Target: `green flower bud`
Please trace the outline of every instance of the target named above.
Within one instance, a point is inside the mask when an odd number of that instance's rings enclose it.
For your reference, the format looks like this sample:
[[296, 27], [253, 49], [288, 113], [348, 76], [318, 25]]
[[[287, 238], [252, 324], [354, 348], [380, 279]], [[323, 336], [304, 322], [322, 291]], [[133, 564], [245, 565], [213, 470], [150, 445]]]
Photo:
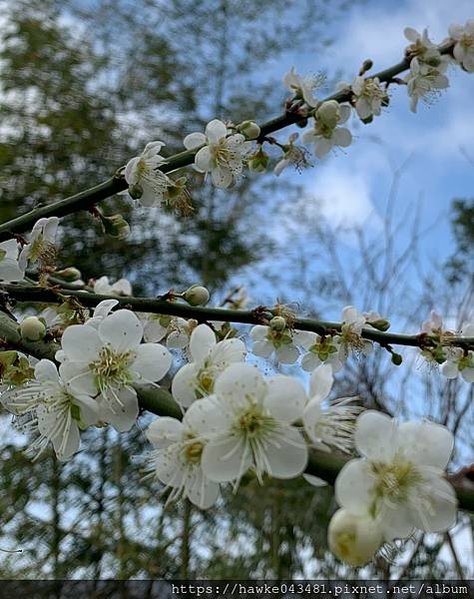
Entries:
[[121, 240], [125, 239], [129, 236], [130, 232], [130, 226], [126, 220], [120, 214], [116, 214], [109, 217], [105, 217], [104, 215], [101, 215], [101, 220], [104, 232], [108, 235], [114, 238]]
[[390, 328], [390, 323], [389, 321], [384, 319], [379, 319], [381, 320], [377, 320], [368, 322], [369, 325], [377, 330], [385, 332], [386, 331]]
[[22, 338], [28, 341], [38, 341], [44, 337], [46, 332], [46, 327], [44, 323], [38, 317], [34, 316], [29, 316], [22, 321], [20, 325], [20, 331]]
[[254, 172], [262, 173], [266, 171], [269, 163], [269, 156], [265, 153], [261, 147], [254, 153], [254, 154], [250, 156], [248, 163], [249, 169]]
[[247, 120], [237, 126], [237, 131], [245, 136], [249, 140], [253, 140], [259, 137], [261, 131], [259, 126], [255, 122]]
[[143, 196], [143, 191], [142, 187], [138, 184], [134, 184], [129, 186], [128, 191], [129, 195], [134, 199], [139, 199]]
[[270, 328], [276, 331], [282, 331], [286, 328], [287, 324], [287, 323], [284, 317], [280, 316], [276, 316], [271, 319], [269, 324]]
[[55, 276], [59, 277], [67, 282], [73, 282], [79, 280], [81, 277], [81, 272], [77, 268], [73, 267], [69, 267], [55, 272]]
[[402, 364], [403, 360], [402, 356], [400, 354], [393, 352], [391, 356], [391, 360], [394, 365], [399, 366]]
[[210, 295], [209, 291], [205, 287], [197, 285], [193, 285], [185, 291], [183, 296], [185, 300], [192, 306], [197, 306], [206, 305], [210, 299]]

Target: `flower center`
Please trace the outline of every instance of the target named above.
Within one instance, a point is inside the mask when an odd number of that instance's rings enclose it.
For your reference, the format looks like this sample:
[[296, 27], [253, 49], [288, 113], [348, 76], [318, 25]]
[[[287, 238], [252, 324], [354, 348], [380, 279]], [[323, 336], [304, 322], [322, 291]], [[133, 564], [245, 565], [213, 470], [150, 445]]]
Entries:
[[201, 458], [204, 447], [204, 445], [201, 441], [197, 440], [195, 435], [188, 431], [185, 435], [185, 445], [182, 451], [182, 454], [186, 462], [190, 464], [198, 464], [201, 462]]
[[131, 357], [130, 352], [119, 353], [115, 351], [109, 346], [105, 346], [100, 350], [98, 359], [88, 365], [95, 375], [97, 387], [101, 392], [105, 389], [111, 387], [122, 387], [131, 383], [133, 379], [130, 374], [128, 367]]
[[228, 169], [233, 170], [231, 165], [233, 160], [234, 162], [237, 157], [237, 153], [229, 147], [227, 139], [223, 137], [218, 143], [210, 145], [210, 152], [214, 163], [216, 167], [220, 167]]
[[274, 422], [273, 418], [265, 415], [260, 406], [253, 404], [241, 414], [238, 423], [238, 432], [248, 438], [254, 438], [259, 436], [263, 436], [273, 428]]
[[373, 473], [376, 477], [375, 490], [376, 499], [385, 499], [397, 503], [401, 503], [407, 500], [409, 492], [420, 482], [422, 478], [415, 465], [410, 462], [397, 460], [388, 464], [375, 462], [371, 463], [371, 468]]
[[214, 381], [215, 377], [211, 369], [207, 368], [203, 368], [205, 369], [200, 370], [198, 374], [198, 379], [199, 387], [198, 392], [204, 396], [209, 395], [213, 392], [214, 385]]

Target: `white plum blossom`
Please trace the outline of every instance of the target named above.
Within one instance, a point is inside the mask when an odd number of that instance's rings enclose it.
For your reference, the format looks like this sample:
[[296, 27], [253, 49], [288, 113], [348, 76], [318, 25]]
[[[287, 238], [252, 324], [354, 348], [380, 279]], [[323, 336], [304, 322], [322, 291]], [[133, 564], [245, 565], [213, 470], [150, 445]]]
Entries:
[[20, 423], [25, 415], [30, 416], [22, 430], [36, 436], [28, 451], [37, 459], [51, 442], [59, 460], [68, 460], [80, 447], [80, 429], [97, 423], [99, 419], [99, 407], [97, 402], [87, 394], [79, 393], [72, 394], [53, 362], [43, 359], [37, 363], [34, 370], [35, 378], [22, 386], [14, 388], [3, 393], [2, 400], [6, 408], [18, 417]]
[[100, 301], [94, 309], [92, 316], [86, 320], [85, 324], [88, 326], [92, 326], [97, 329], [99, 325], [111, 312], [119, 303], [118, 300], [112, 299]]
[[422, 323], [421, 332], [428, 335], [441, 336], [445, 331], [442, 318], [440, 314], [433, 309], [430, 314], [430, 318]]
[[304, 147], [299, 146], [294, 143], [299, 138], [299, 134], [296, 131], [289, 135], [289, 136], [286, 144], [282, 144], [283, 156], [277, 163], [274, 168], [274, 174], [278, 176], [289, 166], [294, 166], [299, 171], [309, 165], [307, 158], [307, 153]]
[[128, 192], [132, 198], [137, 199], [141, 206], [148, 207], [152, 207], [159, 206], [162, 202], [169, 185], [172, 184], [167, 175], [160, 170], [166, 162], [165, 158], [160, 155], [161, 148], [165, 145], [164, 142], [158, 141], [147, 143], [143, 152], [138, 156], [133, 158], [127, 163], [124, 173], [125, 179], [129, 186]]
[[307, 463], [308, 451], [304, 438], [294, 423], [301, 418], [307, 399], [304, 387], [296, 380], [281, 374], [266, 380], [254, 365], [238, 363], [229, 366], [217, 379], [214, 386], [214, 395], [193, 403], [193, 417], [200, 434], [207, 439], [202, 455], [202, 467], [205, 475], [216, 482], [234, 481], [236, 487], [249, 468], [253, 468], [259, 481], [267, 474], [276, 478], [287, 479], [302, 475]]
[[[469, 350], [465, 351], [458, 347], [451, 347], [447, 346], [445, 350], [448, 359], [441, 365], [440, 369], [441, 373], [449, 379], [456, 378], [460, 375], [467, 383], [474, 383], [474, 351]], [[460, 336], [465, 337], [474, 337], [474, 323], [467, 322], [461, 327]]]
[[355, 98], [355, 110], [362, 121], [381, 114], [382, 106], [386, 105], [388, 98], [387, 92], [381, 86], [380, 81], [377, 77], [371, 78], [366, 78], [359, 76], [354, 79], [351, 87]]
[[189, 343], [189, 350], [191, 361], [180, 369], [173, 378], [172, 389], [173, 396], [183, 407], [189, 407], [195, 400], [213, 394], [216, 377], [230, 365], [236, 362], [243, 362], [246, 352], [245, 344], [240, 340], [233, 338], [217, 342], [215, 333], [208, 325], [201, 324], [194, 329], [191, 335]]
[[308, 335], [302, 347], [307, 351], [304, 355], [301, 361], [301, 366], [305, 371], [310, 372], [322, 364], [327, 364], [331, 366], [333, 372], [337, 372], [343, 368], [343, 362], [340, 357], [339, 341], [337, 337], [333, 337], [329, 335], [324, 336], [308, 331]]
[[27, 243], [20, 252], [19, 261], [20, 268], [24, 271], [29, 263], [32, 264], [38, 263], [41, 268], [45, 266], [50, 266], [54, 264], [56, 257], [57, 249], [55, 244], [56, 236], [59, 224], [59, 217], [50, 217], [48, 218], [42, 218], [37, 221], [33, 227]]
[[453, 435], [446, 427], [428, 422], [410, 422], [400, 423], [380, 412], [369, 410], [358, 417], [355, 433], [355, 445], [362, 458], [351, 460], [340, 471], [335, 484], [336, 499], [339, 505], [355, 515], [365, 516], [370, 515], [380, 527], [386, 541], [409, 536], [414, 528], [429, 532], [443, 532], [455, 525], [457, 508], [456, 496], [453, 488], [443, 475], [453, 450]]
[[441, 62], [439, 66], [435, 67], [422, 62], [416, 57], [410, 62], [410, 71], [405, 80], [407, 87], [408, 94], [410, 97], [410, 107], [413, 113], [417, 111], [418, 100], [422, 100], [426, 103], [430, 103], [437, 98], [441, 91], [449, 86], [449, 81], [447, 77], [444, 73], [447, 67], [447, 62]]
[[242, 173], [245, 158], [252, 146], [252, 142], [246, 141], [245, 136], [239, 133], [232, 134], [222, 121], [215, 119], [207, 124], [204, 134], [198, 132], [187, 135], [183, 142], [185, 147], [189, 150], [198, 149], [194, 161], [195, 167], [199, 172], [210, 173], [213, 184], [220, 188], [227, 188], [235, 181], [239, 179]]
[[253, 341], [252, 352], [259, 357], [269, 358], [274, 352], [277, 361], [283, 364], [293, 364], [298, 358], [300, 354], [298, 347], [307, 347], [313, 338], [312, 333], [305, 331], [292, 330], [286, 327], [282, 330], [278, 330], [266, 325], [256, 325], [251, 329], [250, 334]]
[[449, 28], [449, 36], [456, 42], [454, 46], [453, 53], [455, 60], [462, 65], [465, 70], [469, 72], [474, 72], [474, 19], [469, 19], [464, 26], [456, 25], [451, 25]]
[[10, 282], [19, 281], [24, 278], [24, 268], [21, 268], [19, 264], [19, 247], [18, 243], [15, 239], [11, 239], [0, 243], [0, 281]]
[[330, 100], [325, 102], [319, 106], [314, 115], [314, 127], [303, 135], [303, 142], [314, 144], [314, 153], [320, 158], [324, 157], [334, 146], [343, 147], [348, 147], [352, 141], [352, 137], [351, 133], [347, 128], [338, 126], [344, 123], [349, 119], [351, 112], [350, 106], [346, 104], [340, 104], [334, 100]]
[[132, 295], [132, 287], [130, 283], [127, 279], [123, 278], [119, 279], [115, 283], [111, 284], [108, 276], [102, 276], [94, 282], [93, 289], [94, 293], [98, 294], [107, 295], [130, 296]]
[[447, 59], [441, 55], [438, 46], [429, 39], [428, 30], [425, 28], [421, 34], [413, 28], [409, 27], [404, 29], [404, 34], [407, 40], [411, 42], [411, 44], [406, 51], [407, 55], [411, 58], [415, 57], [421, 62], [429, 65], [435, 67], [439, 66], [442, 61]]
[[130, 429], [138, 415], [138, 402], [134, 384], [154, 383], [162, 379], [169, 370], [171, 363], [171, 356], [168, 350], [159, 344], [149, 343], [141, 344], [143, 333], [143, 326], [135, 314], [128, 310], [123, 309], [114, 312], [101, 319], [97, 327], [89, 324], [69, 326], [64, 332], [61, 342], [61, 349], [55, 357], [62, 362], [59, 372], [73, 394], [80, 393], [96, 397], [100, 405], [100, 418], [122, 432]]
[[182, 422], [174, 418], [166, 417], [161, 417], [155, 420], [146, 431], [146, 436], [155, 448], [149, 455], [149, 459], [152, 470], [157, 479], [172, 490], [167, 501], [172, 501], [182, 497], [187, 498], [201, 509], [206, 509], [213, 505], [219, 496], [219, 485], [206, 477], [202, 471], [201, 460], [206, 440], [199, 435], [199, 421], [195, 422], [196, 416], [200, 419], [200, 413], [196, 415], [192, 406], [184, 415]]
[[162, 342], [164, 339], [167, 347], [171, 349], [187, 349], [192, 331], [198, 326], [198, 322], [193, 319], [187, 320], [183, 318], [165, 315], [154, 314], [150, 314], [147, 318], [144, 324], [144, 340], [147, 342]]
[[358, 312], [356, 308], [352, 306], [346, 306], [342, 311], [342, 320], [341, 331], [338, 336], [339, 352], [339, 359], [344, 362], [348, 358], [350, 351], [355, 351], [367, 356], [373, 349], [372, 342], [361, 337], [362, 329], [366, 323], [366, 319], [364, 315]]
[[310, 386], [309, 401], [305, 408], [303, 415], [303, 423], [307, 434], [312, 443], [316, 448], [328, 451], [332, 448], [336, 448], [344, 452], [350, 452], [353, 447], [354, 434], [356, 417], [361, 411], [360, 407], [351, 405], [355, 398], [340, 398], [325, 406], [324, 402], [330, 393], [334, 379], [331, 366], [323, 363], [312, 374], [310, 380]]
[[317, 98], [313, 95], [313, 91], [319, 87], [323, 83], [324, 79], [320, 75], [314, 76], [302, 76], [296, 73], [295, 69], [293, 66], [285, 75], [283, 81], [287, 88], [295, 94], [299, 98], [305, 101], [307, 105], [313, 108], [317, 106], [318, 102]]

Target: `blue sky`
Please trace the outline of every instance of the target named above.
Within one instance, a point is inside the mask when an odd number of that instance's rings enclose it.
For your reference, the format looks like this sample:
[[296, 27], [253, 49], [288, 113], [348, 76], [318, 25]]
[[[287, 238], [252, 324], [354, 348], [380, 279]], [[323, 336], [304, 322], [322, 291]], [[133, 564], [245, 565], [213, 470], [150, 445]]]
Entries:
[[[445, 260], [453, 247], [449, 221], [449, 207], [453, 197], [470, 197], [473, 193], [474, 166], [464, 157], [461, 147], [474, 158], [474, 122], [472, 118], [472, 99], [474, 95], [474, 76], [453, 68], [449, 75], [451, 86], [432, 106], [419, 105], [417, 115], [410, 112], [406, 89], [393, 87], [390, 107], [369, 126], [358, 125], [356, 117], [351, 123], [355, 141], [347, 151], [336, 153], [303, 174], [306, 190], [322, 199], [323, 212], [335, 222], [362, 224], [377, 228], [395, 168], [408, 160], [401, 182], [396, 205], [400, 211], [420, 200], [423, 204], [423, 222], [430, 224], [436, 220], [440, 221], [423, 243], [427, 259]], [[443, 0], [417, 0], [397, 2], [387, 0], [356, 3], [328, 27], [335, 41], [324, 53], [316, 56], [288, 56], [275, 67], [283, 71], [294, 64], [300, 73], [310, 73], [324, 69], [331, 78], [337, 71], [343, 80], [351, 80], [367, 57], [374, 61], [374, 73], [400, 61], [407, 43], [402, 32], [409, 25], [419, 30], [427, 26], [433, 41], [441, 42], [451, 23], [463, 23], [474, 14], [474, 3], [470, 0], [458, 0], [454, 3]]]

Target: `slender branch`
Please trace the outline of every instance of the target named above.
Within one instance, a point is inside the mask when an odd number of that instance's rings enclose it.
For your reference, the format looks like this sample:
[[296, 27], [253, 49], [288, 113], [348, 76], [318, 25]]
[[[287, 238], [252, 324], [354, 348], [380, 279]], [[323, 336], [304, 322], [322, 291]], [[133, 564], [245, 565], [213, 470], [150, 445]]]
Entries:
[[[272, 314], [272, 308], [260, 307], [253, 310], [237, 310], [221, 308], [195, 307], [182, 303], [166, 301], [159, 299], [105, 295], [100, 295], [79, 290], [46, 288], [12, 283], [1, 283], [0, 288], [16, 300], [22, 302], [57, 304], [64, 302], [67, 297], [74, 297], [87, 307], [93, 307], [105, 299], [115, 299], [122, 307], [139, 312], [178, 316], [189, 319], [195, 319], [201, 322], [212, 321], [229, 322], [247, 324], [259, 324], [266, 323], [265, 314]], [[362, 337], [377, 343], [384, 347], [395, 345], [417, 347], [423, 348], [432, 346], [436, 343], [428, 336], [424, 334], [409, 335], [396, 333], [383, 332], [370, 328], [364, 328], [361, 333]], [[315, 332], [322, 335], [338, 333], [341, 329], [343, 323], [301, 318], [295, 318], [293, 323], [295, 329]], [[474, 349], [474, 337], [461, 337], [452, 335], [449, 339], [449, 345], [461, 347], [467, 349]]]
[[[15, 321], [5, 313], [0, 311], [0, 338], [16, 349], [39, 359], [44, 358], [54, 360], [55, 353], [59, 347], [58, 343], [42, 341], [33, 343], [27, 342], [20, 337]], [[170, 393], [166, 389], [149, 385], [135, 385], [141, 409], [148, 411], [159, 416], [168, 416], [181, 419], [183, 414], [181, 409]], [[338, 474], [350, 457], [316, 450], [312, 450], [310, 456], [306, 473], [320, 477], [330, 484], [334, 484]], [[466, 510], [474, 512], [474, 489], [467, 488], [463, 477], [458, 474], [448, 477], [456, 492], [460, 507]]]
[[[121, 191], [128, 187], [120, 168], [115, 176], [89, 189], [76, 194], [60, 201], [38, 207], [22, 215], [0, 225], [0, 242], [10, 238], [13, 234], [28, 231], [39, 218], [55, 216], [62, 217], [77, 211], [90, 209], [93, 205]], [[260, 125], [261, 132], [258, 141], [263, 142], [268, 135], [291, 125], [304, 122], [308, 118], [297, 112], [286, 111], [285, 113]], [[167, 158], [167, 163], [161, 167], [162, 172], [169, 173], [190, 165], [193, 163], [196, 150], [186, 150]], [[402, 61], [386, 69], [372, 75], [368, 78], [376, 77], [383, 83], [389, 84], [393, 82], [395, 77], [410, 68], [410, 59], [405, 57]], [[350, 89], [344, 89], [324, 98], [321, 102], [335, 100], [341, 103], [351, 101], [352, 93]], [[441, 54], [448, 54], [452, 52], [453, 42], [449, 41], [439, 47]]]

